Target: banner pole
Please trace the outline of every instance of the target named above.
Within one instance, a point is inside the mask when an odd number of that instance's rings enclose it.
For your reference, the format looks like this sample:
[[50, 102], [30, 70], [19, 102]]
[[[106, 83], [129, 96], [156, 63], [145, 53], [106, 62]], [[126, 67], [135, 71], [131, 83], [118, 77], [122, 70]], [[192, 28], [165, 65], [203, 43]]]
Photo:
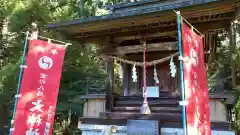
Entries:
[[[181, 30], [181, 18], [179, 10], [177, 13], [176, 11], [177, 16], [177, 20], [178, 32], [178, 42], [179, 54], [179, 58], [182, 57], [182, 45]], [[183, 69], [183, 63], [181, 59], [180, 62], [180, 75], [181, 91], [181, 100], [184, 101], [185, 101], [185, 93], [184, 84], [183, 80], [184, 82]], [[183, 125], [184, 135], [187, 135], [186, 117], [186, 109], [185, 105], [182, 105], [182, 117]]]
[[18, 83], [17, 88], [16, 92], [17, 90], [15, 97], [14, 95], [15, 99], [14, 108], [11, 122], [11, 126], [10, 130], [9, 135], [12, 135], [12, 131], [14, 130], [14, 126], [13, 128], [15, 116], [17, 103], [18, 101], [18, 97], [20, 97], [20, 95], [19, 95], [21, 83], [23, 71], [25, 59], [26, 54], [27, 50], [28, 42], [28, 37], [29, 33], [28, 30], [25, 37], [24, 46], [23, 55], [21, 59], [20, 72], [19, 71]]

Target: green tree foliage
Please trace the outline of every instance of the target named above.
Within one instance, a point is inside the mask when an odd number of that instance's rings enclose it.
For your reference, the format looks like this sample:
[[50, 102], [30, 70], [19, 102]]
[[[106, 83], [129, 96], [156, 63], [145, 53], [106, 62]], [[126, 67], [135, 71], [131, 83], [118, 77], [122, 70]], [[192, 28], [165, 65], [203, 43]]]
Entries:
[[[229, 33], [226, 31], [221, 31], [218, 33], [217, 48], [214, 61], [211, 65], [211, 67], [208, 71], [208, 83], [210, 90], [210, 91], [215, 92], [226, 92], [226, 91], [234, 93], [237, 98], [237, 103], [235, 107], [234, 108], [235, 116], [235, 120], [233, 124], [235, 130], [240, 131], [240, 97], [240, 68], [240, 32], [239, 25], [238, 23], [238, 28], [236, 34], [237, 45], [236, 46], [236, 50], [231, 56], [230, 53], [230, 46]], [[231, 63], [231, 59], [232, 57], [235, 61], [236, 65], [235, 64], [236, 72], [237, 86], [232, 86], [231, 79], [232, 79], [231, 68], [232, 68]]]
[[[11, 111], [13, 107], [14, 97], [16, 90], [20, 61], [23, 51], [23, 43], [25, 35], [21, 32], [26, 32], [30, 27], [33, 21], [38, 24], [39, 32], [41, 36], [51, 37], [67, 41], [60, 35], [53, 31], [49, 31], [46, 27], [47, 23], [53, 22], [74, 19], [80, 18], [86, 16], [91, 16], [104, 14], [106, 12], [101, 9], [107, 2], [114, 2], [110, 0], [107, 1], [103, 0], [0, 0], [1, 7], [0, 10], [0, 79], [0, 134], [2, 135], [4, 125], [8, 125], [11, 115]], [[95, 45], [89, 45], [83, 48], [79, 43], [72, 42], [72, 46], [68, 46], [64, 62], [62, 77], [58, 100], [57, 110], [57, 114], [66, 112], [71, 107], [72, 111], [80, 114], [82, 105], [80, 104], [74, 104], [69, 101], [79, 94], [85, 94], [86, 88], [90, 85], [97, 87], [101, 86], [105, 83], [106, 74], [102, 60], [99, 57], [95, 56], [97, 49]], [[91, 80], [89, 85], [86, 80]]]
[[[226, 31], [220, 31], [218, 32], [217, 43], [217, 48], [216, 53], [214, 56], [214, 60], [212, 64], [211, 62], [211, 67], [208, 71], [208, 81], [209, 87], [211, 91], [215, 91], [216, 89], [215, 87], [218, 79], [224, 79], [225, 87], [224, 89], [227, 89], [235, 91], [235, 90], [239, 88], [235, 87], [235, 89], [231, 84], [231, 78], [232, 80], [231, 71], [231, 56], [235, 61], [236, 65], [236, 71], [237, 77], [239, 77], [240, 75], [240, 67], [239, 63], [240, 59], [240, 35], [239, 37], [240, 30], [238, 29], [237, 28], [236, 39], [237, 40], [236, 51], [231, 55], [233, 56], [228, 55], [231, 53], [230, 50], [230, 46], [229, 33]], [[239, 78], [236, 79], [240, 80], [239, 79]]]

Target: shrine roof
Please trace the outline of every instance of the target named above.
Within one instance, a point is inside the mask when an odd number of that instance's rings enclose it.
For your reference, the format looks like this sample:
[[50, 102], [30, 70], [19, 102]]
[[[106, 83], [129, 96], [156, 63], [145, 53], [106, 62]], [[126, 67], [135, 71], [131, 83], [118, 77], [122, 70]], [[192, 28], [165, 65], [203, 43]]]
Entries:
[[[51, 23], [48, 26], [48, 28], [54, 28], [63, 26], [80, 24], [100, 21], [105, 21], [110, 20], [127, 17], [144, 14], [151, 13], [173, 9], [181, 8], [182, 7], [191, 6], [199, 4], [202, 4], [214, 1], [218, 1], [216, 0], [186, 0], [186, 1], [179, 3], [174, 3], [174, 6], [172, 2], [168, 3], [170, 4], [165, 5], [162, 7], [155, 8], [151, 8], [148, 10], [144, 10], [143, 8], [142, 12], [135, 12], [135, 11], [127, 13], [128, 14], [113, 13], [107, 14], [109, 15], [97, 16], [87, 17], [83, 17], [79, 19], [70, 20]], [[113, 5], [108, 7], [108, 9], [113, 10], [117, 9], [122, 8], [133, 6], [139, 6], [143, 4], [149, 4], [149, 3], [158, 1], [160, 0], [145, 0], [143, 1], [134, 2], [130, 2], [115, 4]]]
[[[153, 7], [160, 6], [157, 4], [160, 4], [162, 6], [172, 6], [176, 8], [178, 8], [178, 5], [181, 4], [185, 6], [191, 6], [199, 4], [203, 4], [216, 1], [220, 1], [218, 0], [139, 0], [141, 1], [131, 2], [127, 2], [119, 3], [107, 6], [107, 9], [112, 11], [113, 13], [116, 10], [120, 10], [128, 8], [131, 10], [135, 11], [135, 9], [144, 6], [149, 8], [149, 5], [151, 5], [150, 8]], [[154, 3], [155, 5], [155, 6], [153, 5]], [[141, 9], [143, 9], [142, 7]]]
[[[112, 8], [116, 9], [129, 7], [134, 6], [138, 6], [143, 4], [147, 4], [155, 2], [164, 1], [162, 0], [141, 0], [139, 1], [133, 2], [129, 2], [119, 3], [112, 5], [110, 5], [106, 8], [110, 9], [114, 9]], [[165, 1], [167, 0], [163, 0]]]
[[[210, 2], [219, 1], [217, 0], [183, 0], [183, 1], [179, 3], [173, 2], [173, 1], [168, 3], [167, 5], [163, 5], [162, 7], [155, 8], [151, 8], [148, 10], [142, 10], [142, 12], [130, 12], [126, 14], [123, 14], [115, 13], [102, 16], [85, 17], [78, 19], [64, 21], [52, 23], [48, 24], [48, 28], [54, 28], [62, 26], [73, 25], [86, 23], [90, 22], [103, 21], [111, 20], [119, 18], [129, 17], [131, 16], [144, 14], [157, 12], [159, 11], [163, 11], [172, 9], [172, 10], [183, 7], [191, 6], [201, 4], [205, 4]], [[153, 2], [160, 1], [158, 0], [146, 0], [137, 2], [132, 2], [122, 3], [113, 5], [111, 6], [115, 8], [113, 9], [126, 7], [130, 6], [133, 6], [150, 3]]]
[[[231, 12], [233, 8], [232, 4], [234, 0], [174, 0], [161, 0], [163, 1], [155, 0], [144, 0], [144, 1], [125, 3], [116, 4], [109, 7], [110, 9], [112, 6], [112, 13], [102, 16], [84, 17], [79, 19], [57, 22], [48, 24], [48, 28], [56, 30], [61, 32], [72, 37], [78, 35], [85, 37], [88, 37], [88, 34], [91, 33], [98, 34], [94, 32], [105, 31], [102, 33], [109, 33], [118, 29], [122, 29], [119, 31], [130, 30], [130, 29], [124, 27], [135, 27], [157, 22], [164, 21], [175, 20], [174, 14], [176, 16], [173, 10], [179, 10], [182, 12], [188, 14], [185, 16], [201, 16], [215, 14], [227, 13]], [[205, 8], [201, 8], [202, 5]], [[225, 9], [224, 7], [229, 6]], [[200, 10], [204, 9], [204, 11]]]

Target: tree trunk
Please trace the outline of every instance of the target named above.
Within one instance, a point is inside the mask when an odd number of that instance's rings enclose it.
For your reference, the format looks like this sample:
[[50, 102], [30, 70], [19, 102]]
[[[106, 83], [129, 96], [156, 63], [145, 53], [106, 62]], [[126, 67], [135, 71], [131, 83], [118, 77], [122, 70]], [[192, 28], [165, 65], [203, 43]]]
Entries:
[[82, 17], [85, 16], [84, 13], [84, 2], [85, 4], [84, 0], [80, 0], [79, 2], [80, 14]]
[[[3, 31], [4, 23], [4, 19], [0, 19], [0, 44], [2, 44], [3, 40]], [[1, 49], [1, 48], [0, 47], [0, 49]]]
[[206, 35], [208, 36], [208, 40], [207, 41], [209, 45], [209, 50], [210, 52], [208, 60], [208, 70], [211, 70], [212, 69], [214, 64], [213, 65], [214, 58], [216, 51], [217, 46], [216, 48], [216, 42], [217, 32], [213, 32], [209, 34], [211, 35], [209, 36], [210, 35]]
[[3, 104], [0, 104], [0, 134], [3, 135], [4, 133], [4, 127], [6, 123], [4, 123], [5, 120], [3, 119], [7, 116], [5, 116], [6, 114], [5, 113], [5, 109]]
[[231, 69], [232, 83], [232, 87], [235, 87], [236, 85], [236, 66], [234, 57], [236, 48], [236, 37], [235, 24], [233, 23], [231, 23], [230, 28], [229, 35], [230, 45], [229, 60], [230, 58]]
[[[5, 109], [2, 103], [0, 103], [0, 134], [3, 135], [4, 133], [4, 115], [5, 117], [4, 112]], [[2, 30], [3, 32], [4, 19], [0, 19], [0, 44], [4, 43], [3, 42], [3, 35]], [[1, 53], [2, 49], [3, 45], [1, 45], [0, 50]]]

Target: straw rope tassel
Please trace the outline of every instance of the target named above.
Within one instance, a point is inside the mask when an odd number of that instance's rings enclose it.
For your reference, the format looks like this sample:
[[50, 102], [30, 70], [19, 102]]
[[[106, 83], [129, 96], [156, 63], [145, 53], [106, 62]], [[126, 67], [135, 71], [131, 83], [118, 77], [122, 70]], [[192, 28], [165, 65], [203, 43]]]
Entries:
[[143, 74], [144, 78], [143, 79], [144, 85], [143, 89], [143, 93], [144, 101], [140, 111], [140, 113], [145, 114], [151, 114], [151, 111], [148, 104], [147, 97], [147, 92], [146, 94], [147, 90], [146, 92], [147, 86], [147, 80], [146, 71], [147, 67], [146, 54], [147, 49], [146, 44], [146, 39], [144, 39], [143, 43], [144, 47], [143, 58], [144, 63]]

